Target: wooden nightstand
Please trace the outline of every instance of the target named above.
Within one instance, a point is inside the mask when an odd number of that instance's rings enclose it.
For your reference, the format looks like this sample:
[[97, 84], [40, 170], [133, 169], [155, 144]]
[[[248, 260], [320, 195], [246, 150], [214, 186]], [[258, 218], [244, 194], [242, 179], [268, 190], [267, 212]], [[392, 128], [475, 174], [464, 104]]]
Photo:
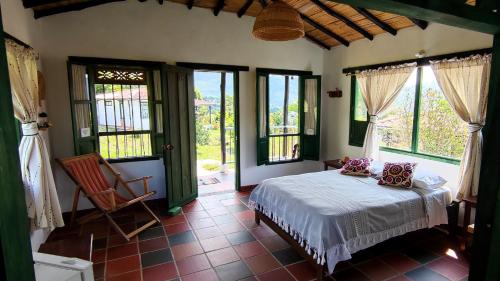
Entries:
[[324, 169], [325, 171], [329, 169], [329, 167], [333, 168], [334, 169], [339, 169], [343, 167], [344, 166], [344, 162], [340, 159], [335, 159], [333, 160], [327, 160], [323, 161], [324, 163]]
[[464, 214], [463, 226], [465, 231], [467, 231], [470, 224], [471, 218], [471, 210], [472, 208], [476, 208], [477, 201], [477, 197], [467, 197], [469, 198], [464, 198], [463, 201], [465, 205]]

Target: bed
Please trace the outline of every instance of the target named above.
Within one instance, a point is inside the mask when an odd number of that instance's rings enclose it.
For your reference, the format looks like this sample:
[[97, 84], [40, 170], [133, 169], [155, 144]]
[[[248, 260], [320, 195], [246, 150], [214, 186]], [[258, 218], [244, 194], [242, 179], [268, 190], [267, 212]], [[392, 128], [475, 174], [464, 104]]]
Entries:
[[249, 200], [250, 205], [255, 211], [257, 224], [262, 220], [287, 241], [301, 254], [317, 268], [318, 274], [317, 278], [321, 281], [325, 270], [331, 274], [338, 262], [350, 259], [352, 254], [393, 237], [417, 230], [448, 223], [446, 208], [451, 201], [451, 191], [445, 187], [431, 189], [411, 188], [413, 189], [396, 188], [378, 185], [376, 179], [369, 177], [359, 177], [342, 175], [338, 170], [320, 172], [274, 178], [264, 181], [252, 191]]

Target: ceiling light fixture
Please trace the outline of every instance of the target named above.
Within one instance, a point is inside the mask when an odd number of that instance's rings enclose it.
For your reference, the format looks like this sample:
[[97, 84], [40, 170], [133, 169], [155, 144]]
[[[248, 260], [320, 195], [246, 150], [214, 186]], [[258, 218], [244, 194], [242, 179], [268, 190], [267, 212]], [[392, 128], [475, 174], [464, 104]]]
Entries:
[[281, 1], [274, 1], [261, 11], [261, 12], [256, 18], [253, 28], [253, 35], [259, 39], [269, 41], [283, 41], [294, 40], [303, 37], [305, 33], [303, 22], [298, 12], [289, 5]]

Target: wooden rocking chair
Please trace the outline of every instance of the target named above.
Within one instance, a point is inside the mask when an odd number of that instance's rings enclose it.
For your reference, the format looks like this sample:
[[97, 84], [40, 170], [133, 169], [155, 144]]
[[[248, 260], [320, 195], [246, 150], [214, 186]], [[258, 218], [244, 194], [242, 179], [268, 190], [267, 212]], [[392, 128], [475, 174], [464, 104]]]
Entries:
[[[57, 159], [58, 162], [77, 185], [74, 195], [72, 213], [70, 227], [73, 223], [78, 204], [80, 192], [84, 194], [97, 209], [79, 219], [78, 222], [82, 224], [98, 218], [102, 216], [105, 216], [113, 228], [128, 241], [133, 237], [156, 223], [160, 223], [160, 220], [143, 201], [157, 192], [148, 190], [148, 179], [153, 178], [149, 176], [126, 181], [121, 178], [120, 173], [116, 172], [110, 164], [97, 153], [93, 153], [62, 159]], [[133, 231], [127, 234], [122, 229], [113, 219], [110, 214], [134, 204], [140, 204], [152, 218], [152, 220]], [[144, 194], [140, 196], [136, 195], [128, 184], [134, 182], [143, 181], [144, 187]], [[100, 166], [100, 162], [106, 168], [115, 179], [113, 185], [109, 183]], [[116, 190], [119, 185], [123, 186], [133, 198], [128, 199], [120, 195]]]

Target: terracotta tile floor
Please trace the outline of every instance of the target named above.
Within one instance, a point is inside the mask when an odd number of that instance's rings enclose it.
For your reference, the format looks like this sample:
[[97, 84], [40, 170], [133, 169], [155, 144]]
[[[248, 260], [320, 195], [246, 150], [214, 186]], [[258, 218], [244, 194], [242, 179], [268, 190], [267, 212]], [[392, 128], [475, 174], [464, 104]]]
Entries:
[[[144, 281], [189, 280], [209, 281], [214, 280], [271, 280], [275, 281], [298, 280], [314, 280], [315, 274], [313, 268], [291, 249], [288, 244], [265, 225], [257, 226], [253, 220], [253, 213], [247, 209], [248, 193], [235, 193], [231, 192], [201, 197], [184, 207], [182, 213], [174, 217], [163, 215], [158, 202], [149, 205], [162, 218], [162, 224], [149, 229], [127, 243], [111, 229], [105, 221], [101, 220], [70, 230], [56, 230], [50, 239], [57, 239], [89, 232], [94, 233], [93, 263], [96, 280]], [[345, 281], [357, 281], [402, 280], [425, 281], [450, 280], [457, 281], [467, 280], [468, 270], [468, 263], [448, 237], [435, 229], [411, 233], [390, 240], [353, 255], [353, 259], [338, 264], [334, 273], [328, 280]], [[132, 209], [116, 215], [117, 222], [127, 228], [133, 228], [143, 223], [146, 218], [142, 212]], [[451, 250], [455, 251], [455, 257], [446, 256]]]

